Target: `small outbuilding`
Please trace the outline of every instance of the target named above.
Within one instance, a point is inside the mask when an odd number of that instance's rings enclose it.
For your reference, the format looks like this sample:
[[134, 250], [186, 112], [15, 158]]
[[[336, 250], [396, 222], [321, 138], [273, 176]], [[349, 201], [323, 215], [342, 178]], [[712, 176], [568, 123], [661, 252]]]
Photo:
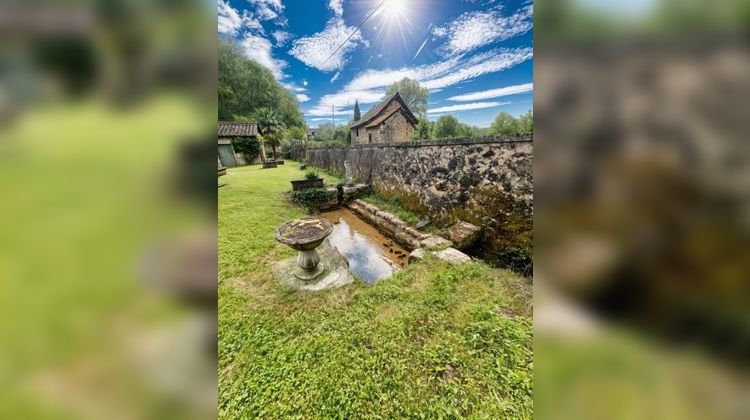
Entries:
[[374, 106], [360, 119], [350, 124], [352, 144], [362, 144], [400, 142], [411, 140], [413, 131], [418, 121], [401, 97], [398, 92]]
[[228, 122], [220, 121], [218, 124], [218, 154], [221, 164], [225, 167], [232, 167], [248, 163], [241, 154], [235, 152], [232, 142], [233, 138], [243, 137], [248, 138], [257, 139], [258, 135], [257, 125], [255, 123], [233, 122]]

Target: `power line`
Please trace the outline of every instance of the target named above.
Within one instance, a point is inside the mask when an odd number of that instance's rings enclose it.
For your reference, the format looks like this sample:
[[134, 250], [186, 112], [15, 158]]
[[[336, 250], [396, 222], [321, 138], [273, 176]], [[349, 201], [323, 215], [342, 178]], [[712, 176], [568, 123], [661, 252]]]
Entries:
[[327, 61], [331, 59], [343, 46], [343, 45], [347, 43], [356, 32], [360, 30], [360, 29], [369, 19], [387, 0], [382, 0], [367, 16], [357, 27], [346, 39], [346, 40], [337, 47], [334, 51], [321, 65], [321, 67], [327, 63]]

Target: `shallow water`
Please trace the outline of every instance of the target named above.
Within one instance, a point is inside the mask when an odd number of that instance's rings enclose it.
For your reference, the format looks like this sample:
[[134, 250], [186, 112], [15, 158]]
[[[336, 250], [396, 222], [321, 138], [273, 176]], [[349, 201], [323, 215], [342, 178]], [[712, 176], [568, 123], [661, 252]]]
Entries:
[[409, 252], [379, 232], [375, 228], [359, 218], [346, 208], [324, 213], [321, 216], [334, 223], [334, 228], [328, 239], [335, 248], [348, 259], [351, 271], [357, 276], [367, 283], [373, 283], [379, 280], [390, 276], [401, 267], [406, 266]]

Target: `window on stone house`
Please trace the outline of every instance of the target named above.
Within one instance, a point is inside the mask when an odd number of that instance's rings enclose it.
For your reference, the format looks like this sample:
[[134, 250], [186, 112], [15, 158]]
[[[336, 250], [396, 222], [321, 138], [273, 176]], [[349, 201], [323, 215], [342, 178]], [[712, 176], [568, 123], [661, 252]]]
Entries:
[[355, 133], [356, 138], [357, 137], [359, 136], [359, 130], [357, 127], [355, 130], [356, 135]]
[[368, 143], [372, 143], [372, 134], [370, 133], [368, 133]]
[[382, 123], [379, 128], [380, 133], [383, 134], [385, 130], [385, 123]]

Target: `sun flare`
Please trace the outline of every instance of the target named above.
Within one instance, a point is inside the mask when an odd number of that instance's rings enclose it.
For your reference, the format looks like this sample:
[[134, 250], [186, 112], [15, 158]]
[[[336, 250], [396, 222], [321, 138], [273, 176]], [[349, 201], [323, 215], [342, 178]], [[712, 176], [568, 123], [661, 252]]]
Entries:
[[399, 17], [405, 15], [409, 8], [409, 0], [384, 0], [383, 4], [381, 7], [383, 16], [389, 19]]

